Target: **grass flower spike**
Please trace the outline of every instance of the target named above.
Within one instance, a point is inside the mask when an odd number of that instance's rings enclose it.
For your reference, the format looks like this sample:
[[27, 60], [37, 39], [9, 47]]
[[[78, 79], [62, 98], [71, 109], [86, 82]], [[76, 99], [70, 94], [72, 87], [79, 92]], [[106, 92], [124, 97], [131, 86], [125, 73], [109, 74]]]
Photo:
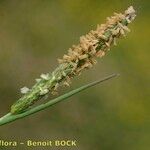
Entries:
[[125, 36], [125, 33], [130, 31], [127, 26], [127, 25], [133, 21], [136, 15], [135, 16], [135, 11], [131, 5], [123, 14], [119, 13], [114, 13], [114, 16], [107, 18], [107, 22], [105, 24], [99, 25], [98, 25], [96, 30], [93, 30], [84, 36], [80, 36], [80, 41], [78, 45], [74, 45], [69, 49], [67, 54], [63, 56], [63, 58], [62, 59], [58, 59], [59, 63], [58, 67], [51, 73], [43, 74], [42, 74], [40, 79], [36, 79], [36, 83], [30, 90], [26, 88], [24, 88], [20, 91], [25, 94], [17, 101], [11, 106], [11, 114], [18, 114], [24, 111], [35, 102], [40, 99], [44, 96], [48, 94], [49, 92], [54, 93], [56, 92], [58, 87], [63, 84], [68, 85], [70, 84], [70, 79], [77, 75], [81, 73], [82, 70], [90, 68], [95, 64], [96, 64], [96, 57], [103, 57], [110, 48], [112, 45], [116, 45], [116, 39]]

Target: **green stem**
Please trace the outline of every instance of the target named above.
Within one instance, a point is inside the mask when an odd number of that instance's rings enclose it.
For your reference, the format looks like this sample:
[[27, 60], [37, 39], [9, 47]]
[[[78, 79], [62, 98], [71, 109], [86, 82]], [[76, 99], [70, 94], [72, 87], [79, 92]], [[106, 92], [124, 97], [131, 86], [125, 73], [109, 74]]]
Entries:
[[54, 99], [47, 102], [48, 103], [42, 104], [40, 105], [30, 109], [22, 113], [18, 114], [13, 114], [9, 113], [4, 116], [0, 118], [0, 126], [5, 125], [3, 124], [7, 124], [16, 120], [19, 119], [23, 118], [35, 113], [45, 109], [51, 106], [68, 98], [88, 88], [96, 85], [110, 79], [115, 77], [119, 75], [117, 74], [113, 74], [104, 78], [93, 82], [78, 88], [69, 92]]

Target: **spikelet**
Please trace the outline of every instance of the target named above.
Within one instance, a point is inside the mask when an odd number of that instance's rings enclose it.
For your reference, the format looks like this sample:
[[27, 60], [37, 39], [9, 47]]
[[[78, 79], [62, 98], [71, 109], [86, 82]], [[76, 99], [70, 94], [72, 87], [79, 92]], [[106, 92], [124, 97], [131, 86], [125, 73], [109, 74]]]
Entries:
[[[101, 57], [105, 56], [106, 52], [110, 50], [110, 48], [112, 45], [116, 45], [116, 39], [122, 36], [125, 36], [125, 33], [130, 31], [127, 26], [135, 17], [135, 11], [131, 5], [125, 12], [124, 14], [118, 13], [114, 13], [114, 16], [110, 17], [107, 18], [107, 22], [106, 23], [101, 25], [97, 25], [97, 28], [94, 32], [93, 30], [84, 36], [82, 36], [80, 37], [80, 41], [78, 45], [73, 45], [72, 48], [69, 48], [68, 53], [63, 56], [63, 59], [59, 59], [59, 62], [60, 64], [65, 63], [76, 63], [77, 65], [77, 67], [73, 70], [74, 74], [79, 74], [82, 70], [86, 68], [87, 69], [92, 67], [96, 62], [95, 58], [97, 57]], [[69, 75], [72, 76], [74, 75]]]
[[133, 21], [136, 15], [135, 16], [135, 11], [131, 5], [123, 14], [119, 13], [114, 13], [114, 16], [110, 17], [108, 17], [106, 23], [101, 25], [97, 25], [97, 26], [96, 30], [92, 30], [87, 34], [84, 36], [80, 36], [80, 40], [78, 45], [73, 45], [70, 49], [69, 47], [68, 53], [64, 55], [62, 59], [58, 59], [59, 65], [52, 73], [42, 74], [41, 73], [40, 79], [36, 79], [36, 83], [30, 90], [27, 88], [22, 88], [21, 91], [24, 95], [17, 101], [11, 106], [11, 113], [14, 114], [19, 113], [25, 110], [30, 106], [34, 104], [35, 102], [43, 97], [45, 97], [49, 92], [53, 94], [58, 92], [57, 91], [58, 87], [63, 84], [68, 87], [71, 82], [71, 78], [72, 78], [77, 75], [81, 75], [82, 70], [91, 68], [92, 67], [97, 63], [96, 58], [105, 56], [105, 55], [110, 49], [112, 45], [116, 45], [116, 39], [125, 36], [126, 32], [130, 31], [127, 26], [127, 25]]

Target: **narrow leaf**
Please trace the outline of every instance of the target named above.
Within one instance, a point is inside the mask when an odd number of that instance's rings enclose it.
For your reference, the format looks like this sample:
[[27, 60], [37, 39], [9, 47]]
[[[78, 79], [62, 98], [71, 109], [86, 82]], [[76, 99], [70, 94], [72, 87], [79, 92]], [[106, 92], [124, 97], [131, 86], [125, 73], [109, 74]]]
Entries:
[[15, 121], [15, 120], [23, 118], [35, 113], [45, 109], [57, 103], [67, 99], [68, 98], [82, 91], [98, 84], [110, 79], [115, 77], [119, 75], [117, 74], [113, 74], [104, 78], [93, 82], [86, 85], [80, 87], [67, 93], [56, 98], [47, 102], [48, 103], [42, 104], [40, 105], [30, 109], [22, 113], [18, 114], [13, 114], [9, 113], [4, 116], [0, 118], [0, 126], [1, 126], [8, 123]]

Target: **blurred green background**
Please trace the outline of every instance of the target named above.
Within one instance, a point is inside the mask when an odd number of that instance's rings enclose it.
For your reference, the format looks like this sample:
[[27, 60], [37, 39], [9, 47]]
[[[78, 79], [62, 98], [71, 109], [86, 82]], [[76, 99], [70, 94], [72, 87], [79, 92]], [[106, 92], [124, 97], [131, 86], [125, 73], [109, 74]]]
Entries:
[[[117, 46], [112, 48], [105, 58], [99, 59], [99, 63], [92, 69], [83, 72], [81, 76], [75, 78], [70, 88], [62, 89], [60, 94], [110, 74], [113, 73], [121, 73], [120, 77], [104, 83], [103, 84], [92, 88], [70, 98], [70, 101], [63, 102], [54, 106], [47, 110], [26, 118], [4, 126], [0, 127], [0, 139], [24, 141], [29, 139], [38, 140], [43, 140], [68, 139], [77, 140], [77, 147], [67, 149], [88, 150], [150, 150], [150, 89], [149, 85], [150, 81], [150, 52], [149, 48], [150, 22], [150, 1], [146, 0], [62, 0], [0, 0], [0, 114], [1, 116], [8, 112], [12, 103], [21, 96], [19, 89], [24, 86], [30, 87], [35, 83], [34, 79], [40, 76], [41, 73], [45, 73], [53, 70], [57, 65], [57, 58], [61, 58], [62, 56], [72, 44], [78, 43], [80, 36], [86, 34], [89, 30], [94, 29], [98, 23], [104, 23], [106, 17], [110, 16], [115, 12], [123, 12], [128, 6], [133, 5], [137, 11], [137, 18], [130, 26], [131, 31], [126, 38], [119, 40]], [[21, 146], [15, 149], [27, 150], [26, 146]], [[13, 149], [11, 148], [0, 148], [1, 149]], [[45, 148], [34, 148], [37, 149], [47, 149]]]

